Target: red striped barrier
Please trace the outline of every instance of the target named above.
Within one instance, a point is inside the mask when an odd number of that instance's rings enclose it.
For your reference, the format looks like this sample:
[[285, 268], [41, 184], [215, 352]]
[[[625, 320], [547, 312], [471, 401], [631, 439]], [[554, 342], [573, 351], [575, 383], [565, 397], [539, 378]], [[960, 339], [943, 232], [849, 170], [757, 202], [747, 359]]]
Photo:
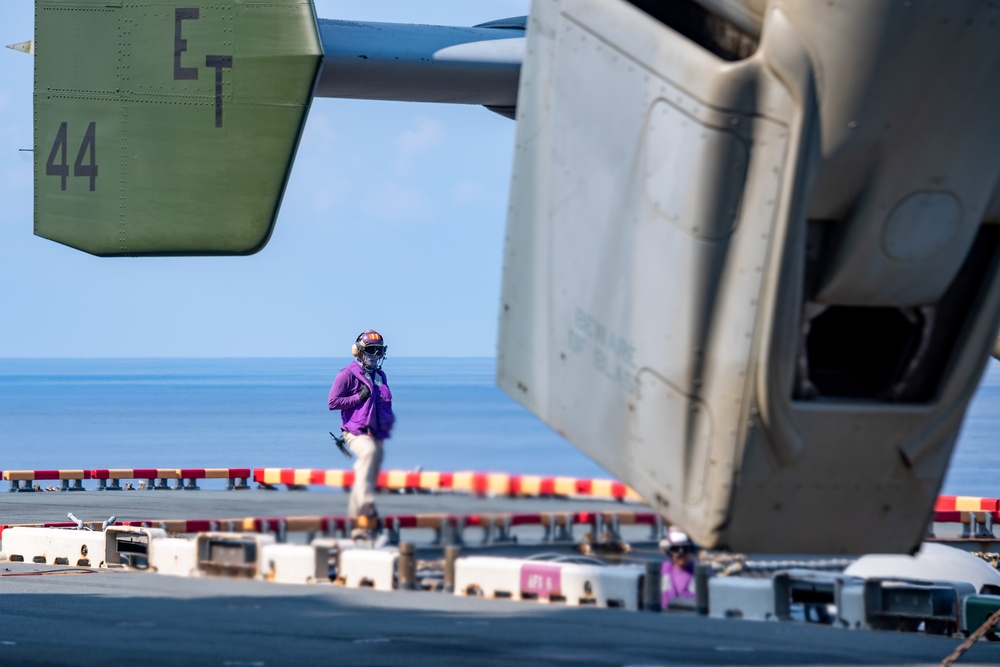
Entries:
[[98, 490], [121, 490], [120, 480], [146, 480], [144, 489], [153, 490], [170, 490], [169, 480], [175, 480], [176, 484], [175, 489], [198, 489], [196, 479], [228, 479], [227, 489], [249, 489], [248, 481], [252, 470], [248, 468], [139, 468], [117, 469], [96, 469], [91, 471], [91, 477], [98, 481]]
[[284, 484], [290, 486], [320, 485], [344, 488], [350, 488], [354, 481], [354, 472], [347, 470], [292, 469], [270, 468], [254, 468], [252, 474], [254, 482], [266, 486], [274, 486]]
[[73, 471], [51, 470], [33, 470], [29, 471], [8, 471], [4, 473], [5, 480], [41, 480], [80, 479], [90, 478], [86, 470]]
[[[36, 481], [57, 480], [61, 481], [60, 490], [66, 491], [75, 490], [84, 490], [81, 481], [91, 479], [92, 471], [83, 469], [63, 470], [8, 470], [3, 472], [3, 479], [10, 482], [10, 492], [36, 490], [32, 483]], [[70, 481], [75, 483], [70, 487]]]
[[953, 523], [962, 525], [962, 536], [966, 538], [993, 538], [993, 525], [1000, 520], [1000, 499], [965, 496], [939, 496], [935, 504], [935, 510], [933, 516], [934, 523]]
[[[652, 512], [629, 512], [579, 511], [574, 512], [501, 513], [469, 515], [438, 514], [392, 515], [383, 518], [383, 525], [393, 539], [398, 540], [400, 531], [408, 529], [434, 530], [438, 543], [448, 540], [462, 542], [462, 532], [469, 528], [481, 529], [483, 533], [482, 543], [489, 544], [512, 540], [511, 529], [533, 525], [545, 529], [544, 541], [570, 540], [575, 526], [587, 526], [595, 539], [616, 539], [622, 526], [650, 526], [650, 540], [663, 538], [667, 526], [661, 516]], [[282, 537], [289, 532], [311, 532], [348, 535], [353, 526], [351, 518], [340, 516], [281, 517], [271, 516], [218, 519], [202, 519], [134, 520], [118, 521], [116, 525], [162, 528], [170, 533], [193, 533], [218, 531], [275, 533]], [[969, 515], [981, 513], [951, 510], [935, 512], [935, 521], [968, 522]], [[27, 524], [0, 524], [0, 540], [4, 529], [13, 525], [24, 525], [57, 528], [76, 528], [76, 523], [63, 521]], [[101, 522], [86, 522], [84, 526], [100, 531]], [[970, 538], [984, 536], [969, 534]]]
[[248, 481], [252, 473], [250, 468], [179, 468], [180, 480], [178, 488], [185, 482], [183, 489], [198, 489], [196, 479], [228, 479], [227, 490], [240, 489], [249, 489]]
[[[585, 479], [477, 472], [420, 472], [393, 470], [380, 472], [377, 482], [377, 489], [388, 491], [450, 491], [483, 496], [522, 496], [537, 497], [548, 496], [585, 497], [624, 501], [643, 502], [640, 496], [624, 484], [615, 480]], [[345, 470], [288, 469], [276, 468], [253, 468], [253, 481], [266, 486], [286, 485], [292, 487], [316, 485], [350, 488], [353, 484], [354, 472]]]
[[167, 480], [171, 479], [180, 480], [180, 469], [134, 468], [127, 469], [96, 469], [92, 471], [92, 478], [98, 480], [98, 490], [121, 490], [120, 481], [124, 479], [146, 479], [146, 489], [169, 489]]
[[[259, 484], [298, 486], [318, 485], [350, 489], [354, 481], [354, 471], [333, 469], [235, 468], [131, 468], [127, 469], [68, 469], [8, 470], [0, 472], [2, 479], [10, 482], [10, 491], [40, 491], [37, 481], [61, 481], [60, 490], [85, 490], [81, 483], [86, 480], [98, 480], [98, 490], [121, 490], [120, 479], [146, 480], [146, 489], [169, 489], [168, 480], [177, 480], [174, 488], [197, 489], [197, 479], [229, 479], [228, 489], [245, 489], [250, 476]], [[443, 491], [463, 492], [483, 496], [570, 496], [643, 502], [639, 495], [621, 482], [614, 480], [475, 472], [434, 472], [386, 471], [379, 475], [378, 486], [381, 490], [438, 492]], [[993, 523], [1000, 521], [1000, 499], [983, 497], [942, 495], [936, 500], [933, 520], [937, 523], [954, 523], [971, 524], [973, 518], [990, 529]], [[46, 490], [57, 490], [50, 485]]]
[[[518, 526], [539, 526], [546, 529], [545, 540], [570, 539], [574, 525], [589, 526], [594, 532], [603, 527], [616, 533], [619, 526], [644, 524], [652, 527], [650, 539], [657, 540], [664, 534], [665, 526], [662, 517], [654, 513], [612, 512], [550, 512], [546, 513], [506, 513], [471, 515], [438, 514], [392, 515], [383, 518], [383, 526], [397, 542], [402, 529], [429, 529], [435, 531], [438, 543], [446, 539], [445, 532], [450, 530], [450, 539], [462, 542], [462, 532], [467, 528], [478, 528], [484, 530], [483, 543], [492, 543], [510, 539], [510, 529]], [[342, 516], [296, 516], [290, 517], [254, 517], [210, 519], [125, 520], [116, 522], [115, 526], [156, 527], [175, 534], [221, 531], [275, 533], [282, 537], [289, 532], [320, 532], [331, 535], [339, 532], [346, 536], [353, 526], [351, 518]], [[14, 525], [59, 528], [75, 528], [78, 524], [71, 522], [52, 522], [27, 524], [0, 524], [0, 540], [4, 529]], [[84, 526], [94, 530], [101, 530], [101, 522], [86, 522]]]
[[948, 511], [982, 511], [997, 512], [1000, 508], [1000, 499], [978, 497], [956, 496], [939, 496], [935, 505], [935, 511], [947, 512]]
[[[540, 497], [545, 496], [575, 496], [644, 502], [635, 492], [622, 482], [604, 479], [582, 479], [563, 477], [547, 477], [532, 475], [510, 475], [502, 473], [385, 471], [378, 477], [378, 489], [394, 491], [452, 491], [483, 495]], [[265, 469], [255, 468], [254, 481], [270, 485], [283, 484], [307, 485], [314, 484], [350, 488], [353, 482], [353, 472], [338, 470], [313, 470]], [[962, 512], [991, 512], [994, 519], [1000, 522], [1000, 499], [956, 496], [939, 496], [936, 506], [935, 522], [962, 522]]]
[[[139, 468], [117, 469], [31, 470], [9, 470], [2, 473], [3, 479], [11, 482], [10, 491], [31, 491], [41, 489], [32, 483], [38, 481], [58, 480], [62, 482], [60, 490], [84, 490], [83, 480], [98, 480], [98, 490], [121, 490], [120, 481], [127, 479], [146, 480], [150, 489], [168, 489], [168, 480], [176, 480], [176, 488], [197, 489], [196, 479], [229, 479], [228, 489], [249, 489], [248, 481], [253, 471], [248, 467], [242, 468]], [[45, 490], [57, 490], [50, 486]]]

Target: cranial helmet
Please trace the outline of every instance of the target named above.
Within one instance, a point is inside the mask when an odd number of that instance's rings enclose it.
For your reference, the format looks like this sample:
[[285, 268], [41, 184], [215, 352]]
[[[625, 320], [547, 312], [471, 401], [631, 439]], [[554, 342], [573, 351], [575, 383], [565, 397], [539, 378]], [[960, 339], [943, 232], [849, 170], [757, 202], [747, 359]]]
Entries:
[[660, 541], [660, 547], [665, 552], [692, 552], [696, 551], [696, 547], [687, 534], [682, 531], [672, 527], [665, 538]]
[[377, 331], [369, 329], [361, 333], [352, 346], [352, 355], [357, 358], [366, 370], [376, 370], [380, 369], [387, 350], [383, 337]]

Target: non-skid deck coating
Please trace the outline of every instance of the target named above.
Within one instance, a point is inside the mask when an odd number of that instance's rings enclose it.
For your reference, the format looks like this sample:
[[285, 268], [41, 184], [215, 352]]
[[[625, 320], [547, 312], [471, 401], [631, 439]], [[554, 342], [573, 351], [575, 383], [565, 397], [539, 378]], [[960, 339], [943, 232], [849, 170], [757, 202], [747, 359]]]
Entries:
[[[228, 519], [255, 516], [297, 516], [346, 515], [348, 494], [304, 491], [260, 490], [238, 491], [151, 491], [147, 490], [115, 491], [0, 493], [0, 524], [39, 523], [66, 521], [69, 511], [83, 521], [103, 521], [113, 515], [120, 521], [170, 519]], [[381, 515], [445, 513], [465, 515], [483, 513], [518, 512], [555, 512], [584, 510], [650, 512], [646, 505], [595, 500], [577, 501], [556, 498], [546, 499], [489, 498], [457, 494], [402, 494], [390, 493], [377, 496], [376, 504]]]
[[[793, 624], [710, 619], [677, 612], [655, 614], [457, 597], [443, 593], [357, 590], [328, 585], [295, 586], [243, 580], [172, 577], [143, 573], [0, 563], [0, 665], [105, 665], [112, 663], [266, 666], [299, 664], [398, 665], [770, 665], [939, 664], [962, 640], [911, 634], [882, 633]], [[3, 494], [0, 498], [0, 523], [62, 521], [70, 511], [83, 520], [182, 518], [343, 514], [347, 507], [345, 494], [252, 490], [240, 491]], [[377, 499], [382, 514], [509, 512], [641, 509], [591, 501], [490, 499], [461, 496], [385, 495]], [[1000, 664], [1000, 646], [980, 641], [958, 664]]]

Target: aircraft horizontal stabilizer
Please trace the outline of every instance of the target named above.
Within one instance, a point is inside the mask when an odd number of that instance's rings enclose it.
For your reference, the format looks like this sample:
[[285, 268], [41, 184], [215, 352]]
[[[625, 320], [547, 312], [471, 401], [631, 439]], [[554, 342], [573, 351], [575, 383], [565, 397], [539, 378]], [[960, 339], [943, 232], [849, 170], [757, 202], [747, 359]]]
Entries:
[[97, 255], [246, 254], [259, 250], [269, 238], [311, 99], [322, 56], [312, 3], [299, 0], [269, 0], [250, 3], [237, 0], [190, 1], [178, 6], [123, 0], [36, 0], [36, 74], [34, 98], [35, 122], [35, 234]]

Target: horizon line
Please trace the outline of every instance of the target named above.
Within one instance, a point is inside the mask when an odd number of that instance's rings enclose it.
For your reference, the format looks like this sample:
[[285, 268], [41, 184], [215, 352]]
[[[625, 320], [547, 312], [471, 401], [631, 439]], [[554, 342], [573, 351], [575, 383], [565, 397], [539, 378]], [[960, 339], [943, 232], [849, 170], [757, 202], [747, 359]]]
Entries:
[[[133, 355], [115, 356], [59, 356], [0, 356], [0, 361], [38, 360], [164, 360], [239, 359], [319, 359], [350, 358], [350, 355], [327, 355], [323, 356], [311, 355], [294, 356], [290, 355], [192, 355], [148, 356]], [[393, 359], [496, 359], [497, 355], [473, 355], [453, 354], [451, 355], [403, 355], [387, 357]]]

